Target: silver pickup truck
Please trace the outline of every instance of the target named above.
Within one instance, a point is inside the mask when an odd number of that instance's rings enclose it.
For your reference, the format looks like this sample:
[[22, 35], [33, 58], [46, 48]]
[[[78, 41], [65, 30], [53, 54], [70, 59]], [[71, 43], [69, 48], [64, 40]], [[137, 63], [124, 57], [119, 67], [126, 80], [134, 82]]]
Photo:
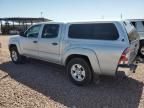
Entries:
[[9, 48], [12, 61], [16, 64], [21, 63], [27, 58], [34, 58], [54, 63], [62, 65], [66, 67], [67, 73], [69, 77], [72, 82], [78, 85], [82, 85], [87, 84], [93, 79], [94, 74], [99, 75], [109, 75], [113, 76], [120, 75], [129, 75], [129, 73], [134, 71], [135, 67], [133, 63], [135, 60], [139, 47], [139, 37], [133, 25], [127, 21], [99, 21], [95, 22], [87, 22], [65, 23], [60, 23], [52, 22], [42, 23], [36, 24], [30, 27], [27, 31], [23, 32], [18, 36], [12, 36], [9, 41]]

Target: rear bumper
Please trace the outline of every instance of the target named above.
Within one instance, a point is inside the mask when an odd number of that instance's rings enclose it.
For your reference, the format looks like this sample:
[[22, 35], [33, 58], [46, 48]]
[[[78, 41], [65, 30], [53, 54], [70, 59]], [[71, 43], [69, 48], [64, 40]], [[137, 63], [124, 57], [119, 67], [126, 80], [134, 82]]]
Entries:
[[135, 72], [137, 68], [137, 64], [135, 63], [128, 65], [119, 65], [116, 72], [116, 76], [121, 77], [129, 76], [131, 73], [135, 73]]

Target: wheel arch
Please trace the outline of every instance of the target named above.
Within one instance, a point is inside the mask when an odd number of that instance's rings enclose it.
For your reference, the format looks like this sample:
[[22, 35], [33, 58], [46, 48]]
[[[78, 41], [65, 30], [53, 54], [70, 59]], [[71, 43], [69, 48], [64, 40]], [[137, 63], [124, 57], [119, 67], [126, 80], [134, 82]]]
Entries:
[[9, 50], [10, 50], [15, 47], [17, 48], [18, 47], [14, 44], [10, 44], [9, 46]]
[[19, 53], [21, 54], [21, 50], [18, 43], [13, 43], [9, 44], [8, 48], [9, 46], [9, 50], [11, 50], [11, 48], [16, 47]]
[[93, 71], [97, 74], [101, 74], [99, 63], [99, 62], [95, 53], [95, 52], [89, 49], [79, 48], [74, 48], [70, 49], [63, 54], [62, 63], [65, 67], [69, 61], [73, 58], [79, 58], [77, 57], [81, 58], [84, 58], [90, 65]]
[[68, 64], [69, 61], [74, 58], [82, 58], [88, 62], [90, 66], [91, 66], [89, 58], [85, 55], [77, 54], [72, 54], [70, 55], [66, 58], [65, 65]]

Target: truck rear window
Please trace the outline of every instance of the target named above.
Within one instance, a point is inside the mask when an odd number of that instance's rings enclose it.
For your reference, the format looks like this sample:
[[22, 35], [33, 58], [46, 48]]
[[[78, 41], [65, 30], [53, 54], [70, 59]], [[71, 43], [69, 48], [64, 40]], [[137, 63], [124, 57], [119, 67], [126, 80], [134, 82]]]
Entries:
[[96, 24], [72, 24], [69, 28], [69, 34], [68, 34], [70, 38], [83, 39], [89, 39], [104, 40], [117, 40], [119, 37], [119, 35], [115, 25], [112, 23], [100, 23]]
[[131, 31], [128, 35], [129, 41], [131, 42], [138, 39], [139, 36], [137, 32], [135, 31], [137, 30], [135, 30]]
[[139, 36], [135, 28], [134, 29], [134, 25], [133, 27], [129, 22], [124, 22], [125, 27], [127, 32], [129, 41], [131, 42], [136, 40], [139, 39]]

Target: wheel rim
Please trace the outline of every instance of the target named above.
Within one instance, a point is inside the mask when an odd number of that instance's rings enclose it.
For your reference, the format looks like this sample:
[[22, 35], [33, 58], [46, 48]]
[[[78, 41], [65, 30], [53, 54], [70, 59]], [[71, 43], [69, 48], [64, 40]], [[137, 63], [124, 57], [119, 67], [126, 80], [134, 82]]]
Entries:
[[74, 80], [79, 81], [83, 81], [84, 80], [86, 75], [85, 74], [85, 69], [83, 68], [84, 67], [79, 64], [74, 64], [71, 69], [71, 76], [72, 76]]
[[11, 54], [13, 61], [17, 61], [18, 58], [17, 53], [16, 51], [12, 51], [12, 56]]
[[140, 51], [143, 56], [144, 54], [144, 46], [143, 46]]

